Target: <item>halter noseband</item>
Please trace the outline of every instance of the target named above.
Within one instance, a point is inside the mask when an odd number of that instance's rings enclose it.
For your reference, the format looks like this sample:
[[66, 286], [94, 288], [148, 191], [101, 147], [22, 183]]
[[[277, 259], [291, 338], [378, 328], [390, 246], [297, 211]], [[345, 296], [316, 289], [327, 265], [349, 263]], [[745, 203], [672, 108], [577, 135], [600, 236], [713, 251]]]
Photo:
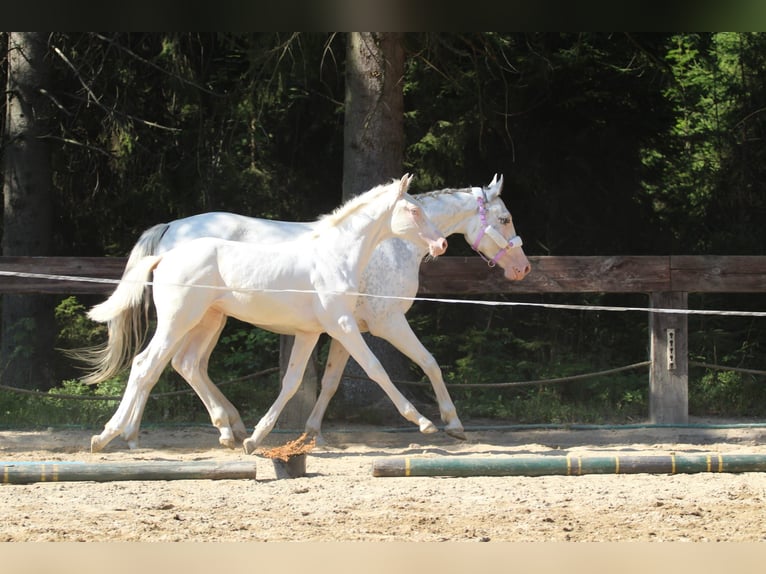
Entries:
[[[472, 247], [487, 264], [490, 267], [494, 267], [504, 252], [511, 248], [520, 247], [524, 244], [518, 234], [506, 240], [504, 236], [491, 225], [487, 221], [486, 203], [488, 202], [484, 188], [475, 188], [474, 193], [476, 195], [482, 228]], [[500, 248], [493, 258], [489, 259], [480, 252], [478, 247], [485, 234], [489, 236], [497, 245]], [[475, 192], [480, 190], [480, 194]]]

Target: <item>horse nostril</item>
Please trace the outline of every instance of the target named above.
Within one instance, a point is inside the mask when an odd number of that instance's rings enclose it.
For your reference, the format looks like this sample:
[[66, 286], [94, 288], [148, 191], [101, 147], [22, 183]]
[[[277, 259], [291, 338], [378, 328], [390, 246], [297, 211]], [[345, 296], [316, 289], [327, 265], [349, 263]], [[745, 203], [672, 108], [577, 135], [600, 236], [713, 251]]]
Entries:
[[531, 271], [531, 267], [530, 265], [526, 265], [523, 269], [518, 267], [513, 268], [517, 275], [521, 278], [525, 276]]
[[442, 238], [433, 243], [430, 248], [430, 252], [432, 256], [438, 256], [443, 254], [446, 250], [448, 245], [446, 239]]

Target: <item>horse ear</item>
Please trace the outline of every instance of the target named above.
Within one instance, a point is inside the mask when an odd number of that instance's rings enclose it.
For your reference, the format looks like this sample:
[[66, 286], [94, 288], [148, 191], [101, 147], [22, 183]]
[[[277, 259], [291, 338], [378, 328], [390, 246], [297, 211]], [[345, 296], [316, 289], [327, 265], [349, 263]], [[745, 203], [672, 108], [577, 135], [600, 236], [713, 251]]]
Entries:
[[408, 189], [413, 178], [410, 174], [404, 174], [400, 181], [398, 197], [399, 198], [403, 197], [405, 193], [407, 193]]
[[501, 174], [498, 181], [498, 174], [495, 174], [491, 182], [488, 187], [490, 194], [494, 196], [498, 196], [501, 194], [504, 180], [503, 176]]

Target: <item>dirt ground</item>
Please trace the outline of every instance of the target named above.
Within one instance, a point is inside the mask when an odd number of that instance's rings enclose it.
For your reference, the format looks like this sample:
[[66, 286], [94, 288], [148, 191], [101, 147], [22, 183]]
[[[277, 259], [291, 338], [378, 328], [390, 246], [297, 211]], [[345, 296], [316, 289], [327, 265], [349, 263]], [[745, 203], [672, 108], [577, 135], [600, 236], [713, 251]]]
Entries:
[[[489, 541], [766, 541], [766, 473], [639, 474], [524, 477], [373, 477], [372, 462], [390, 457], [455, 455], [488, 457], [501, 455], [572, 454], [766, 453], [766, 427], [713, 429], [683, 428], [652, 428], [599, 430], [469, 430], [467, 442], [460, 442], [443, 434], [425, 435], [414, 432], [384, 432], [374, 427], [326, 427], [327, 446], [316, 447], [307, 457], [305, 477], [281, 478], [270, 459], [258, 457], [256, 479], [220, 480], [89, 481], [0, 485], [0, 541]], [[134, 461], [253, 461], [241, 451], [218, 447], [216, 430], [211, 427], [157, 427], [141, 431], [141, 448], [131, 451], [119, 437], [98, 455], [89, 453], [90, 431], [63, 429], [40, 431], [0, 431], [0, 461], [78, 461], [102, 463]], [[265, 446], [278, 446], [296, 437], [285, 433], [272, 433]]]

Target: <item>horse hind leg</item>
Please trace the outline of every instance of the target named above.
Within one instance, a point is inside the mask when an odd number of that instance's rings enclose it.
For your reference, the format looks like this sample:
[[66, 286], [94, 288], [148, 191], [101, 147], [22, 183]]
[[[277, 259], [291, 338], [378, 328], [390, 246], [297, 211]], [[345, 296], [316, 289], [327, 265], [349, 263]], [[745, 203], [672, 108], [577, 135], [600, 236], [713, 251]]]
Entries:
[[178, 351], [174, 355], [171, 363], [173, 367], [187, 382], [194, 390], [202, 401], [209, 414], [212, 424], [220, 431], [219, 443], [229, 448], [233, 448], [248, 435], [247, 430], [236, 408], [224, 395], [208, 376], [209, 359], [226, 322], [226, 315], [216, 311], [209, 311], [200, 323], [185, 336]]
[[[209, 358], [217, 342], [226, 320], [226, 316], [218, 312], [209, 311], [191, 331], [184, 336], [177, 351], [171, 361], [172, 366], [187, 382], [201, 399], [209, 414], [212, 422], [219, 430], [219, 443], [233, 449], [237, 442], [243, 440], [248, 433], [237, 410], [210, 379], [207, 373]], [[143, 409], [135, 407], [131, 413], [131, 422], [128, 426], [132, 429], [132, 435], [125, 437], [128, 443], [136, 443]]]
[[91, 452], [99, 452], [115, 437], [120, 434], [127, 439], [129, 448], [136, 448], [138, 427], [150, 392], [164, 369], [179, 346], [183, 338], [199, 321], [204, 315], [204, 304], [186, 304], [190, 312], [186, 314], [174, 314], [174, 306], [163, 308], [158, 304], [158, 290], [155, 286], [154, 299], [158, 314], [156, 330], [147, 347], [133, 359], [127, 386], [117, 410], [100, 434], [91, 438]]
[[301, 384], [306, 367], [315, 346], [319, 338], [320, 333], [296, 333], [287, 369], [282, 381], [282, 387], [277, 398], [267, 412], [260, 420], [256, 426], [251, 437], [243, 441], [243, 448], [246, 454], [252, 454], [265, 437], [273, 428], [278, 418], [288, 401], [295, 393]]
[[139, 421], [150, 392], [156, 383], [162, 371], [169, 360], [172, 350], [167, 347], [166, 342], [156, 335], [144, 351], [138, 354], [133, 360], [129, 379], [124, 393], [117, 410], [105, 426], [104, 430], [98, 435], [91, 436], [91, 451], [95, 453], [102, 450], [117, 436], [121, 434], [127, 439], [129, 448], [137, 448], [137, 429], [135, 420]]

